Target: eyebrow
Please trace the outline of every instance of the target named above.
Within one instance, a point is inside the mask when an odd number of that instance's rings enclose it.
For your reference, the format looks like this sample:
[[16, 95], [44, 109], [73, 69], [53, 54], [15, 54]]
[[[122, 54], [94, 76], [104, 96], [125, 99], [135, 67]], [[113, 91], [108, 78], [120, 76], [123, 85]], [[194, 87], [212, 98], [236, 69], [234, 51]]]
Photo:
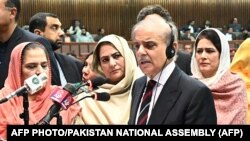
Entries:
[[121, 54], [120, 53], [118, 50], [117, 52], [115, 52], [109, 55], [101, 56], [100, 57], [100, 58], [105, 57], [111, 56], [117, 53]]
[[60, 27], [60, 25], [56, 24], [52, 24], [51, 27], [56, 27], [56, 28]]

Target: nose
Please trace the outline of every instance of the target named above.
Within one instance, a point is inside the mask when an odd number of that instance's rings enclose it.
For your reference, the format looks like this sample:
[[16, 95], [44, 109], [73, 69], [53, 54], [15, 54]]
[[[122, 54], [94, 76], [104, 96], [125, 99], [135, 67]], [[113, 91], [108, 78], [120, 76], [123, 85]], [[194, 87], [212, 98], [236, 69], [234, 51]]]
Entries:
[[143, 44], [142, 46], [142, 43], [136, 51], [137, 54], [146, 54]]
[[38, 66], [36, 70], [36, 74], [38, 75], [44, 72], [44, 70], [42, 66]]
[[112, 57], [110, 57], [110, 61], [109, 62], [111, 66], [115, 66], [116, 64], [116, 60]]
[[65, 33], [62, 29], [59, 29], [59, 36], [62, 37], [66, 34]]
[[207, 54], [205, 50], [201, 53], [201, 58], [207, 58]]
[[82, 70], [83, 73], [87, 73], [89, 70], [89, 66], [84, 66]]

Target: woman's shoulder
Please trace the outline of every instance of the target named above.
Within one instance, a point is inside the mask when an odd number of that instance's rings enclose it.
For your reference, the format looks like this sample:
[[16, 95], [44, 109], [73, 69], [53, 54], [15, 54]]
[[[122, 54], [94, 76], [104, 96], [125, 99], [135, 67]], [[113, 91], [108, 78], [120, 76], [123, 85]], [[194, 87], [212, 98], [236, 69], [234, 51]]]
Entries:
[[235, 87], [240, 88], [245, 87], [245, 85], [244, 81], [240, 76], [239, 74], [232, 72], [230, 70], [226, 72], [218, 82], [218, 86], [224, 85], [223, 86], [223, 87], [226, 86], [231, 86], [237, 88]]
[[237, 82], [235, 83], [239, 83], [241, 86], [241, 84], [245, 84], [244, 80], [243, 79], [240, 75], [240, 74], [234, 72], [230, 72], [231, 74], [232, 79], [233, 79]]

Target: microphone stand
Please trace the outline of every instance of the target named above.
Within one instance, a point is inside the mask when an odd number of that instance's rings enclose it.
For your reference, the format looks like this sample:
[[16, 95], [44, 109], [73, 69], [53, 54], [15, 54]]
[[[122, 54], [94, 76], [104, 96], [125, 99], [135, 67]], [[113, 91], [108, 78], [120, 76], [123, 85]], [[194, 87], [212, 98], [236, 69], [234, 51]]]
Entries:
[[[51, 121], [53, 117], [55, 117], [57, 122], [57, 125], [62, 125], [62, 116], [60, 114], [60, 110], [59, 112], [53, 115], [52, 116]], [[50, 125], [50, 120], [48, 121], [43, 118], [47, 116], [45, 115], [39, 122], [34, 125]]]
[[20, 119], [21, 117], [24, 121], [24, 125], [28, 125], [29, 123], [29, 112], [28, 107], [29, 109], [28, 93], [27, 91], [24, 91], [22, 95], [23, 97], [23, 104], [24, 112], [20, 114]]
[[57, 119], [57, 125], [62, 125], [62, 117], [59, 113], [59, 111], [55, 116]]

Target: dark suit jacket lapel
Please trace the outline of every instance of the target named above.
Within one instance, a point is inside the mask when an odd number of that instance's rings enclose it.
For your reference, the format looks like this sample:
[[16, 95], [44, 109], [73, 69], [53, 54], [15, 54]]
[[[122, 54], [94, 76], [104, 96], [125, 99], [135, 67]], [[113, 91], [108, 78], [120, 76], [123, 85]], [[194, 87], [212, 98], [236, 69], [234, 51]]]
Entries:
[[178, 91], [178, 85], [181, 74], [181, 70], [177, 67], [176, 66], [173, 72], [165, 84], [152, 111], [148, 124], [163, 124], [164, 119], [167, 117], [170, 111], [174, 105], [179, 96], [180, 96], [181, 92]]
[[143, 92], [144, 88], [145, 88], [146, 84], [147, 77], [145, 76], [139, 79], [137, 79], [137, 81], [134, 86], [134, 88], [135, 88], [133, 92], [132, 92], [134, 96], [133, 103], [133, 107], [131, 109], [131, 115], [133, 116], [132, 119], [131, 123], [134, 124], [135, 124], [136, 118], [137, 113], [140, 102]]

